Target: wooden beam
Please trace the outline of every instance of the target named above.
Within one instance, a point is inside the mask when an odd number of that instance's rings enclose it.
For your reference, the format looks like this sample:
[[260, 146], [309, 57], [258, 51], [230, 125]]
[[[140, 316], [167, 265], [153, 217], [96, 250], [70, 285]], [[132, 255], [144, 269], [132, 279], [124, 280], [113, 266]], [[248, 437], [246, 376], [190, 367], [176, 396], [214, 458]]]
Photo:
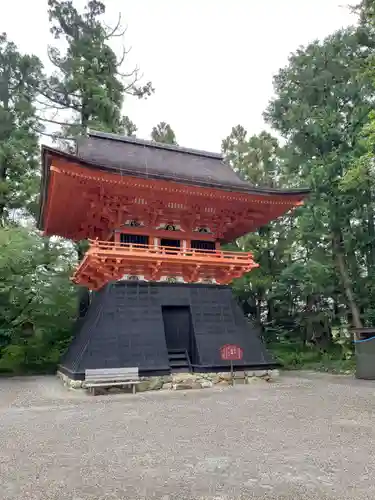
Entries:
[[[170, 231], [159, 229], [150, 228], [145, 226], [139, 227], [128, 226], [124, 226], [121, 228], [115, 230], [115, 234], [123, 233], [130, 234], [138, 235], [142, 235], [159, 238], [172, 239], [198, 240], [205, 241], [215, 241], [214, 235], [210, 233], [191, 232], [181, 231]], [[119, 242], [119, 237], [114, 239]]]

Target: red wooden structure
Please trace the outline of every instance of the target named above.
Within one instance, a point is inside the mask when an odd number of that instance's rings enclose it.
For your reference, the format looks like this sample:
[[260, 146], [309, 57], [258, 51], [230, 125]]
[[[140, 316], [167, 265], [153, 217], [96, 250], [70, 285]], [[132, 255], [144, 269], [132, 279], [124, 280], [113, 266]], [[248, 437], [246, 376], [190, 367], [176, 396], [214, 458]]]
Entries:
[[137, 367], [141, 375], [157, 375], [169, 373], [174, 370], [207, 371], [227, 369], [230, 361], [220, 359], [220, 346], [234, 344], [243, 347], [243, 358], [233, 363], [244, 369], [256, 366], [273, 367], [275, 362], [260, 341], [254, 327], [248, 323], [227, 284], [258, 266], [250, 252], [225, 251], [222, 245], [256, 229], [301, 204], [308, 190], [283, 190], [255, 188], [240, 178], [223, 160], [222, 155], [94, 132], [77, 140], [75, 154], [70, 154], [45, 146], [42, 151], [41, 205], [39, 227], [46, 236], [58, 236], [75, 241], [88, 240], [89, 248], [79, 261], [72, 278], [73, 282], [90, 290], [80, 302], [81, 306], [73, 340], [61, 361], [60, 370], [72, 378], [84, 379], [86, 369], [101, 368]]
[[[193, 167], [198, 157], [204, 173], [191, 171], [184, 173], [184, 180], [173, 172], [147, 171], [147, 158], [143, 159], [142, 170], [126, 165], [119, 168], [108, 160], [108, 153], [115, 143], [111, 135], [93, 133], [74, 156], [47, 147], [43, 148], [44, 173], [40, 225], [46, 236], [58, 235], [76, 241], [89, 238], [90, 248], [74, 274], [74, 282], [94, 290], [100, 289], [105, 283], [127, 276], [139, 276], [147, 280], [159, 280], [166, 277], [176, 277], [188, 282], [211, 281], [220, 284], [226, 284], [257, 266], [251, 253], [221, 251], [221, 245], [254, 230], [302, 203], [307, 191], [294, 191], [286, 192], [253, 188], [236, 176], [218, 155], [146, 143], [129, 138], [122, 141], [133, 146], [144, 145], [159, 152], [161, 148], [175, 156], [176, 165], [182, 155], [187, 156]], [[142, 154], [142, 147], [130, 158], [136, 163], [135, 154]], [[203, 170], [213, 170], [207, 175]]]

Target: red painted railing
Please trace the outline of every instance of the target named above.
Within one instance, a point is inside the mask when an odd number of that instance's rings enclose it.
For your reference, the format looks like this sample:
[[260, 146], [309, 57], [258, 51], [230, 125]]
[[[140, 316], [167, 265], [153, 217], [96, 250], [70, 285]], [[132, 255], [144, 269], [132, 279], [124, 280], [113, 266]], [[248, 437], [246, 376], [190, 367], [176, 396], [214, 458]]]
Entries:
[[207, 260], [213, 262], [226, 261], [231, 260], [241, 264], [247, 264], [254, 263], [254, 267], [257, 267], [253, 260], [253, 254], [249, 252], [237, 252], [217, 250], [215, 249], [211, 250], [188, 248], [181, 248], [162, 246], [126, 243], [98, 241], [99, 240], [89, 240], [90, 246], [87, 254], [102, 252], [106, 254], [111, 254], [118, 257], [127, 255], [130, 256], [140, 255], [147, 256], [154, 258], [163, 257], [171, 258], [175, 257], [179, 258], [190, 259]]

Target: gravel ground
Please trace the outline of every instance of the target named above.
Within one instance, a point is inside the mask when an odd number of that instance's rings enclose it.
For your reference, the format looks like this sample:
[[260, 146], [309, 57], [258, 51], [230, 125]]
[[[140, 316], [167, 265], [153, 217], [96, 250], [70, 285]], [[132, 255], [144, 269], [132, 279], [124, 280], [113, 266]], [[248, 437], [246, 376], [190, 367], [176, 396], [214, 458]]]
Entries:
[[348, 377], [303, 373], [296, 375], [283, 375], [276, 383], [255, 382], [249, 385], [201, 390], [112, 395], [92, 397], [78, 391], [67, 391], [54, 377], [0, 379], [0, 499], [12, 500], [158, 499], [163, 500], [308, 499], [375, 499], [375, 436], [374, 431], [375, 383], [355, 381]]

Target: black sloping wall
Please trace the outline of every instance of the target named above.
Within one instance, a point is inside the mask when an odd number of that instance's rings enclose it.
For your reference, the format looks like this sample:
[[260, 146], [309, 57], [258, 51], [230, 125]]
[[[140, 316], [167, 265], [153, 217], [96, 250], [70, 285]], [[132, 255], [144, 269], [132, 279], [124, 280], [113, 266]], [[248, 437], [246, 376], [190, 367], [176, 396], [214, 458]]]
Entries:
[[233, 362], [234, 366], [260, 367], [274, 363], [273, 359], [264, 346], [259, 337], [258, 332], [254, 325], [247, 321], [240, 307], [234, 299], [230, 287], [218, 287], [192, 288], [190, 293], [192, 322], [201, 366], [216, 367], [229, 366], [230, 362], [223, 362], [220, 357], [220, 347], [226, 344], [238, 344], [244, 351], [244, 359], [239, 362]]
[[220, 358], [220, 347], [225, 344], [233, 343], [241, 346], [244, 351], [244, 360], [234, 363], [238, 368], [267, 367], [275, 365], [259, 338], [255, 329], [244, 317], [241, 309], [233, 298], [230, 287], [212, 285], [133, 282], [124, 282], [110, 283], [94, 295], [85, 317], [77, 321], [74, 337], [60, 364], [60, 370], [72, 378], [83, 379], [85, 369], [131, 367], [138, 367], [141, 375], [165, 374], [170, 372], [162, 312], [162, 306], [189, 306], [197, 354], [196, 364], [193, 368], [197, 371], [229, 369], [229, 362], [223, 362]]
[[157, 296], [157, 290], [146, 286], [140, 286], [136, 283], [119, 282], [110, 284], [95, 293], [86, 316], [82, 320], [81, 326], [77, 325], [76, 333], [66, 353], [61, 360], [60, 369], [73, 378], [82, 378], [86, 369], [104, 368], [139, 367], [139, 372], [169, 373], [169, 365], [161, 310]]

